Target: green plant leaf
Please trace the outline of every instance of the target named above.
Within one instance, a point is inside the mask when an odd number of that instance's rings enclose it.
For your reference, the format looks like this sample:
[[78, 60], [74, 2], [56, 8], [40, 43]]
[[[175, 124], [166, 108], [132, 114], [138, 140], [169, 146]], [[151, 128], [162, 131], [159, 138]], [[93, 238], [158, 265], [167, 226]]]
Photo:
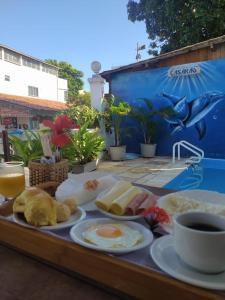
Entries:
[[15, 155], [24, 162], [24, 165], [27, 166], [29, 160], [38, 159], [43, 155], [43, 153], [40, 136], [36, 131], [36, 133], [30, 130], [26, 130], [24, 131], [25, 139], [23, 140], [18, 137], [9, 135], [9, 140], [12, 146]]
[[78, 163], [79, 164], [84, 164], [94, 160], [98, 158], [99, 155], [104, 148], [104, 140], [102, 136], [100, 136], [97, 130], [93, 130], [91, 131], [87, 128], [89, 124], [84, 124], [84, 125], [80, 127], [80, 129], [75, 131], [71, 133], [70, 138], [71, 142], [62, 149], [62, 151], [63, 157], [68, 159], [71, 163], [72, 164]]

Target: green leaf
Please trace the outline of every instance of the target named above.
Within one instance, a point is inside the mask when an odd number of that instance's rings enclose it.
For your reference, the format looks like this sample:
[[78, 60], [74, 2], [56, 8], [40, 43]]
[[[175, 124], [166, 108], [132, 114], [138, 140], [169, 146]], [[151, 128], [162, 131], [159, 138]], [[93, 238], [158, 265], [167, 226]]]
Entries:
[[225, 0], [191, 0], [187, 1], [179, 0], [129, 0], [127, 5], [128, 19], [133, 22], [139, 21], [143, 22], [144, 20], [146, 27], [146, 31], [150, 40], [149, 54], [157, 55], [181, 48], [193, 44], [223, 35], [225, 34]]
[[16, 156], [24, 162], [25, 166], [29, 165], [28, 164], [28, 161], [34, 159], [40, 159], [43, 154], [43, 153], [40, 136], [39, 134], [29, 130], [25, 130], [24, 132], [25, 138], [24, 140], [18, 137], [9, 135], [9, 140], [12, 146], [14, 152]]
[[70, 136], [71, 142], [62, 149], [62, 153], [64, 158], [66, 158], [73, 164], [75, 163], [84, 164], [88, 162], [92, 161], [98, 158], [99, 155], [104, 148], [104, 139], [98, 134], [97, 130], [93, 130], [91, 131], [87, 128], [89, 124], [83, 124], [85, 125], [81, 126], [79, 130], [72, 132]]
[[155, 109], [153, 104], [149, 99], [145, 98], [141, 98], [137, 100], [144, 102], [143, 103], [143, 106], [138, 106], [132, 107], [131, 113], [130, 116], [139, 123], [143, 134], [144, 141], [146, 144], [150, 144], [155, 137], [158, 123], [156, 120], [156, 117], [161, 117], [170, 116], [175, 113], [168, 107], [157, 110]]
[[62, 78], [67, 79], [68, 83], [68, 97], [67, 102], [70, 103], [76, 102], [74, 101], [79, 95], [79, 91], [82, 90], [83, 86], [83, 82], [81, 78], [83, 77], [83, 73], [80, 71], [74, 68], [70, 63], [63, 61], [58, 61], [54, 59], [47, 59], [46, 62], [55, 66], [59, 67], [59, 77]]

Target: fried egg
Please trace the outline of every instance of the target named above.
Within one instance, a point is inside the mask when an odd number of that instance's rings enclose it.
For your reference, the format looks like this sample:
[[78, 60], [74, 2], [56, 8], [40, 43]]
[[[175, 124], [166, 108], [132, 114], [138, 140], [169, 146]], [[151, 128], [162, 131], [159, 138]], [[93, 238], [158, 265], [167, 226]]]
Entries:
[[129, 226], [117, 223], [114, 223], [110, 224], [101, 224], [89, 227], [84, 233], [83, 231], [83, 236], [84, 240], [88, 242], [104, 248], [128, 248], [132, 247], [142, 240], [143, 239], [143, 235], [138, 231], [131, 228]]

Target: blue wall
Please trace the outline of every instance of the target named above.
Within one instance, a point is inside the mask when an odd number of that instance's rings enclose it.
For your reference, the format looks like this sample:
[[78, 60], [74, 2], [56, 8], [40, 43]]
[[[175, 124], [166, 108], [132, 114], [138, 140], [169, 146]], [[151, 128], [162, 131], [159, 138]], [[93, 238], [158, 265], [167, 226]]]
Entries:
[[[205, 156], [217, 158], [225, 158], [225, 59], [219, 59], [210, 61], [181, 65], [172, 67], [168, 67], [132, 72], [114, 74], [111, 83], [112, 94], [121, 98], [133, 105], [140, 105], [141, 102], [139, 98], [147, 98], [151, 100], [157, 108], [170, 106], [175, 112], [175, 117], [165, 120], [161, 119], [158, 127], [156, 141], [158, 145], [157, 152], [158, 155], [171, 155], [172, 147], [174, 142], [184, 139], [202, 148], [205, 152]], [[126, 127], [132, 126], [137, 128], [137, 130], [132, 130], [133, 134], [132, 139], [125, 138], [129, 152], [139, 152], [139, 142], [144, 141], [138, 125], [129, 120], [125, 120], [123, 124]]]

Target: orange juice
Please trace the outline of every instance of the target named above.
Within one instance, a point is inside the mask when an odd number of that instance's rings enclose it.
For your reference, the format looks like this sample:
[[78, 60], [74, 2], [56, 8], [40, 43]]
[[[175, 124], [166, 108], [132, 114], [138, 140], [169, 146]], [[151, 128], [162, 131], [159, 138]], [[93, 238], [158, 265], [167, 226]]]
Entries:
[[19, 195], [25, 188], [25, 178], [24, 174], [18, 173], [13, 173], [11, 174], [0, 174], [0, 194], [6, 197], [7, 198], [13, 198]]

